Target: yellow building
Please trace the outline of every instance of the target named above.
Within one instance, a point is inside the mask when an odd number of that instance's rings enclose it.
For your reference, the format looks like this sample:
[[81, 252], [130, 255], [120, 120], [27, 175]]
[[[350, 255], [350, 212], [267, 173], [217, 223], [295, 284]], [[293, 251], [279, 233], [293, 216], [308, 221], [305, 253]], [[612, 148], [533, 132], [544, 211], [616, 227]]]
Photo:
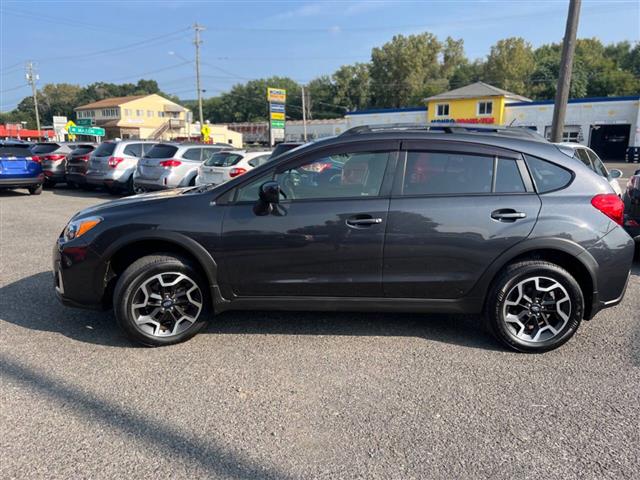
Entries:
[[503, 125], [505, 118], [505, 105], [515, 102], [530, 102], [530, 99], [481, 82], [477, 82], [472, 84], [424, 99], [427, 103], [427, 114], [429, 122], [440, 123], [474, 123]]
[[186, 131], [189, 110], [157, 94], [109, 98], [75, 108], [77, 119], [91, 119], [94, 125], [106, 129], [106, 138], [131, 138], [169, 140], [175, 138], [189, 136], [190, 132]]

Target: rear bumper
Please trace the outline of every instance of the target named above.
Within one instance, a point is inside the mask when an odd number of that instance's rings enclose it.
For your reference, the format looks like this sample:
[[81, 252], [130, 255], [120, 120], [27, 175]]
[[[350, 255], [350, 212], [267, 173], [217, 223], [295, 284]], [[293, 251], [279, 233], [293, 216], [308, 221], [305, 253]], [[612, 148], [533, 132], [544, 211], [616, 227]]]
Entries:
[[620, 303], [624, 297], [629, 279], [635, 251], [635, 242], [622, 227], [616, 227], [591, 247], [588, 251], [596, 262], [598, 266], [595, 281], [596, 289], [593, 293], [593, 300], [587, 319], [593, 318], [601, 309], [612, 307]]
[[99, 172], [88, 170], [86, 174], [86, 182], [95, 185], [125, 185], [133, 173], [133, 169], [120, 170], [116, 169], [112, 169], [111, 171], [99, 171]]
[[46, 182], [63, 182], [66, 180], [64, 172], [59, 172], [45, 171], [44, 173], [44, 177]]
[[36, 176], [26, 177], [11, 177], [7, 178], [3, 177], [0, 177], [0, 187], [5, 188], [27, 187], [32, 186], [39, 185], [43, 183], [45, 178], [43, 173]]
[[85, 184], [86, 182], [86, 178], [84, 174], [76, 173], [70, 173], [65, 175], [65, 180], [68, 181], [73, 182], [77, 184]]

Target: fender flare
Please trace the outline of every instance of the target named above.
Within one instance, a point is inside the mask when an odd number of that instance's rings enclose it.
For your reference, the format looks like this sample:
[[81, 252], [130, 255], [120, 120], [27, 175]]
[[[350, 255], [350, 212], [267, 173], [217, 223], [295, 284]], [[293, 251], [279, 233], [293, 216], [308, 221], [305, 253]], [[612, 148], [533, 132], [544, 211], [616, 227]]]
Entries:
[[525, 240], [513, 246], [495, 259], [484, 272], [469, 293], [470, 296], [479, 296], [483, 298], [486, 296], [491, 284], [498, 273], [515, 258], [528, 253], [541, 250], [552, 250], [567, 254], [579, 262], [586, 270], [590, 276], [593, 287], [593, 294], [596, 294], [598, 290], [596, 273], [598, 269], [598, 263], [590, 253], [582, 246], [568, 239], [556, 237], [549, 237], [545, 238], [537, 238]]
[[163, 230], [161, 231], [153, 230], [155, 231], [141, 231], [132, 233], [113, 242], [102, 254], [103, 260], [109, 263], [113, 256], [123, 248], [134, 243], [147, 240], [154, 241], [161, 241], [174, 244], [178, 247], [182, 248], [189, 252], [198, 262], [204, 271], [211, 289], [217, 287], [217, 264], [212, 256], [201, 244], [189, 237], [181, 233]]

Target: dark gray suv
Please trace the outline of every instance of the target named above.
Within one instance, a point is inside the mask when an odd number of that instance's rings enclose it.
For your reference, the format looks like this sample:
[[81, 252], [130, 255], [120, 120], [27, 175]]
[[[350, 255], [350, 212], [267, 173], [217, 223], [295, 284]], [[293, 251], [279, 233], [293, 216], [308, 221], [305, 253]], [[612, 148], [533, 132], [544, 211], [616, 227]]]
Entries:
[[559, 347], [573, 335], [582, 321], [623, 300], [634, 252], [633, 241], [621, 226], [624, 207], [606, 180], [549, 143], [524, 130], [449, 126], [356, 128], [341, 135], [303, 146], [224, 184], [177, 189], [118, 200], [84, 210], [73, 217], [54, 246], [55, 290], [63, 303], [80, 307], [113, 306], [118, 323], [131, 338], [145, 345], [165, 345], [183, 341], [200, 331], [214, 312], [254, 309], [424, 312], [484, 314], [489, 328], [508, 348], [537, 353]]

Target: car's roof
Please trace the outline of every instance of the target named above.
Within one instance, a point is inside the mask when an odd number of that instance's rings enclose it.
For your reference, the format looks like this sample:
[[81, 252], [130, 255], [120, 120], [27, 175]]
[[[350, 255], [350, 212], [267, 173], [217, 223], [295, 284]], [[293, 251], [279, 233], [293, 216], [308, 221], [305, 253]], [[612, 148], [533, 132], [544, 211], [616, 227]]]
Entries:
[[574, 150], [580, 148], [590, 149], [590, 148], [586, 146], [579, 143], [573, 142], [559, 142], [554, 144], [556, 144], [556, 145], [569, 148], [574, 149]]

